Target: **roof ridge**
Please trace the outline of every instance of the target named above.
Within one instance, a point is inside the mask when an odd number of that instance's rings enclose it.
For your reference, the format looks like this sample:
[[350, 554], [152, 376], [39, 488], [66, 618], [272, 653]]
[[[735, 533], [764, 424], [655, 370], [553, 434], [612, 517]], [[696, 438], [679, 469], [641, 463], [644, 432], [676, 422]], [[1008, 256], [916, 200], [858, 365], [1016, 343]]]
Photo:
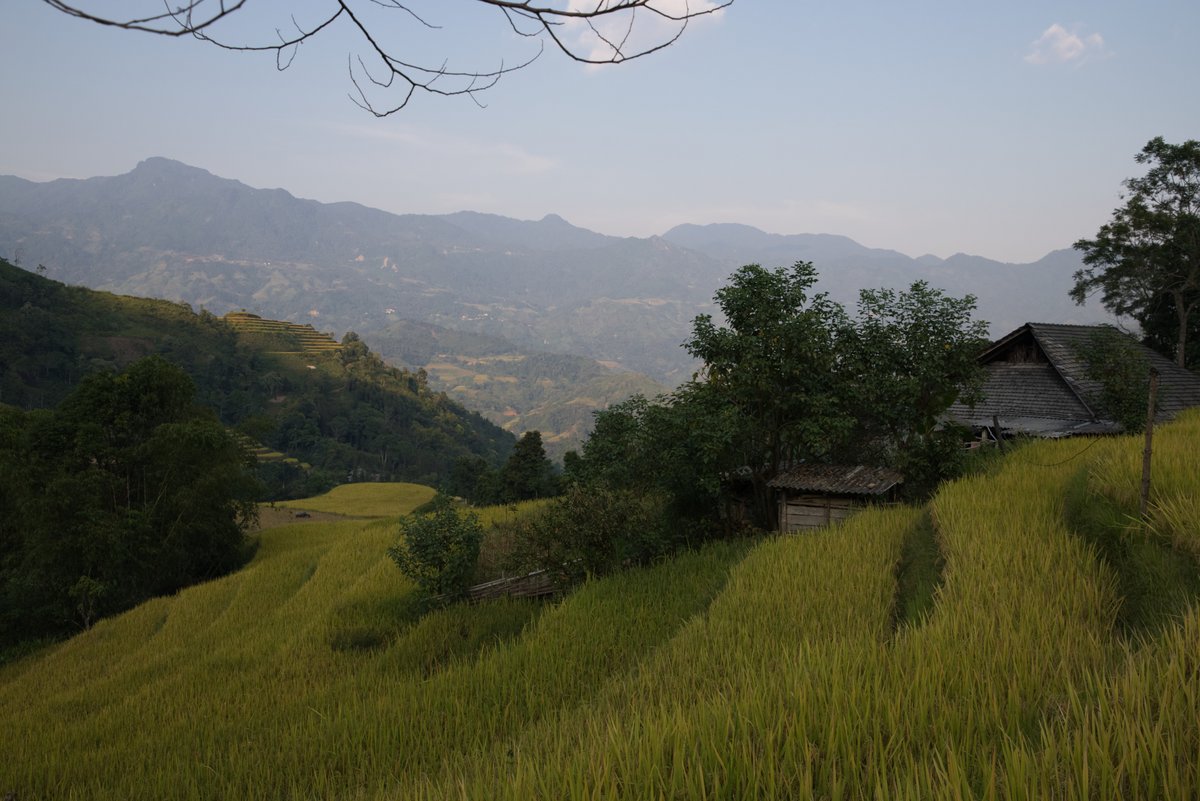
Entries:
[[1093, 323], [1089, 324], [1083, 323], [1058, 323], [1036, 322], [1028, 322], [1024, 324], [1029, 327], [1058, 328], [1087, 329], [1091, 330], [1107, 328], [1122, 331], [1122, 329], [1111, 323]]

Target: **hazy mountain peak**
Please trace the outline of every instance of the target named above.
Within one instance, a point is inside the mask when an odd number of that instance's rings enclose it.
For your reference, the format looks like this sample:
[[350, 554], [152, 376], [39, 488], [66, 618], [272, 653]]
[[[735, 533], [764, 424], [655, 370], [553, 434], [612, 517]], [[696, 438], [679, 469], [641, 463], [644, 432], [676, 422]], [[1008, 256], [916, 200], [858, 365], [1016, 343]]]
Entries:
[[216, 176], [206, 170], [164, 157], [156, 156], [142, 160], [130, 172], [116, 178], [135, 181], [144, 180], [167, 180], [175, 182], [187, 182], [194, 185], [210, 184], [214, 185], [225, 184], [249, 188], [241, 182]]
[[663, 238], [691, 247], [688, 242], [710, 244], [720, 242], [727, 243], [732, 241], [743, 242], [751, 241], [760, 244], [774, 235], [752, 226], [738, 223], [719, 223], [699, 224], [686, 223], [675, 226], [663, 234]]
[[135, 167], [133, 172], [157, 172], [172, 171], [176, 173], [185, 172], [199, 173], [212, 176], [211, 173], [201, 168], [192, 166], [176, 160], [160, 156], [153, 156], [140, 161]]
[[752, 226], [738, 223], [715, 223], [704, 225], [684, 224], [676, 226], [662, 236], [675, 244], [722, 258], [742, 258], [753, 253], [760, 262], [769, 266], [779, 266], [800, 259], [818, 264], [844, 258], [871, 260], [882, 258], [909, 258], [895, 251], [866, 247], [846, 236], [834, 234], [782, 234], [765, 232]]
[[524, 249], [549, 251], [600, 247], [611, 244], [615, 238], [575, 226], [557, 214], [551, 213], [536, 221], [515, 219], [499, 215], [470, 211], [461, 211], [441, 217], [446, 221], [472, 234], [498, 244], [508, 245]]

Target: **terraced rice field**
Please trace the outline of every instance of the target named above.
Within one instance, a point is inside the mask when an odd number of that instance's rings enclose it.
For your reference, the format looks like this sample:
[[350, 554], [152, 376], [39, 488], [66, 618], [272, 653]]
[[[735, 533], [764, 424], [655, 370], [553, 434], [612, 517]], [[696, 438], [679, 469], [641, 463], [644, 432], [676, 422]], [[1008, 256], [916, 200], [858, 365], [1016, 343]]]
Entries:
[[340, 485], [322, 495], [306, 499], [275, 502], [276, 507], [323, 512], [359, 517], [398, 517], [431, 500], [436, 493], [432, 488], [417, 484], [394, 482], [364, 482]]
[[[718, 544], [661, 564], [589, 583], [558, 602], [499, 602], [419, 614], [410, 587], [383, 553], [396, 534], [392, 520], [316, 523], [266, 530], [256, 560], [235, 575], [145, 604], [82, 635], [0, 670], [0, 790], [24, 798], [155, 799], [429, 799], [1194, 798], [1200, 785], [1200, 615], [1194, 595], [1152, 628], [1119, 623], [1131, 600], [1120, 591], [1135, 560], [1106, 557], [1084, 526], [1106, 525], [1105, 541], [1182, 558], [1193, 569], [1199, 552], [1200, 414], [1159, 430], [1151, 526], [1135, 521], [1140, 440], [1042, 442], [1017, 449], [994, 473], [947, 484], [927, 509], [875, 509], [820, 534]], [[897, 565], [931, 522], [944, 565], [932, 604], [914, 606], [897, 591]], [[1104, 519], [1079, 513], [1079, 503], [1108, 510]]]
[[256, 334], [277, 337], [292, 344], [296, 352], [311, 353], [335, 352], [341, 349], [341, 344], [327, 334], [315, 330], [311, 324], [301, 324], [265, 319], [257, 315], [245, 312], [229, 312], [222, 318], [241, 333]]

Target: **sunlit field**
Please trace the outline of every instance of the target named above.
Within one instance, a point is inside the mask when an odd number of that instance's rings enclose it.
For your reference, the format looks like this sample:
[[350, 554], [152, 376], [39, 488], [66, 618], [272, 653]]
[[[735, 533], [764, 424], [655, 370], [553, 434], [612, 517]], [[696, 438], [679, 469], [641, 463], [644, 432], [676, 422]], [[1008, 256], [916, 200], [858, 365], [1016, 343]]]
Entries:
[[[822, 533], [719, 544], [646, 568], [587, 583], [561, 599], [462, 605], [426, 613], [385, 551], [398, 534], [392, 519], [300, 524], [264, 531], [257, 557], [239, 573], [147, 604], [0, 670], [0, 791], [24, 799], [494, 799], [721, 799], [1194, 798], [1200, 781], [1200, 616], [1192, 590], [1200, 544], [1200, 414], [1157, 430], [1151, 520], [1136, 521], [1141, 439], [1033, 443], [1015, 449], [994, 472], [945, 485], [927, 509], [876, 508]], [[904, 555], [930, 525], [944, 564], [930, 604], [912, 604], [896, 578]], [[351, 486], [324, 497], [325, 511], [395, 516], [428, 499]], [[1169, 565], [1141, 599], [1124, 590], [1147, 565]], [[1157, 595], [1184, 599], [1154, 606]]]
[[387, 517], [404, 515], [433, 498], [435, 493], [432, 488], [417, 484], [394, 482], [365, 482], [340, 485], [322, 495], [311, 498], [276, 502], [276, 507], [340, 514], [359, 517]]

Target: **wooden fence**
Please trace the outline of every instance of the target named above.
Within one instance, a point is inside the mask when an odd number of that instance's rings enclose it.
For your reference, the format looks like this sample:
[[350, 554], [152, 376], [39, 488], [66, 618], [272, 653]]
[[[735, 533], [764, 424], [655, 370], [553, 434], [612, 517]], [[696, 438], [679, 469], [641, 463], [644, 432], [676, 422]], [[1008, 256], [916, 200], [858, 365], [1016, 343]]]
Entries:
[[538, 570], [521, 576], [502, 578], [476, 585], [467, 590], [468, 601], [475, 602], [493, 599], [505, 596], [522, 598], [547, 596], [558, 593], [560, 589], [553, 575], [544, 570]]

